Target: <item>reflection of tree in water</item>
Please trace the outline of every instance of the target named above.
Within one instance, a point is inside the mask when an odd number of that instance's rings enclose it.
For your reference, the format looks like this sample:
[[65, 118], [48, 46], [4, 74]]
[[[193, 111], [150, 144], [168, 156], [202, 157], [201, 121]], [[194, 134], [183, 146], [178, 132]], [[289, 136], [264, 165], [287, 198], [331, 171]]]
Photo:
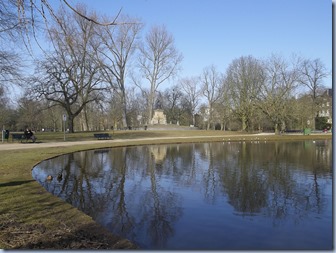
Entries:
[[111, 212], [113, 212], [111, 219], [108, 222], [108, 226], [110, 227], [120, 235], [130, 238], [135, 235], [133, 232], [135, 224], [135, 218], [131, 216], [127, 208], [125, 187], [126, 181], [126, 175], [128, 166], [127, 161], [128, 161], [127, 157], [130, 150], [123, 148], [120, 149], [114, 150], [113, 154], [111, 154], [111, 159], [107, 165], [109, 167], [113, 168], [113, 172], [105, 174], [112, 176], [113, 180], [113, 191], [108, 203], [111, 207]]
[[[260, 212], [261, 208], [266, 206], [267, 191], [265, 183], [265, 179], [260, 173], [258, 165], [249, 160], [250, 154], [248, 149], [242, 148], [239, 154], [239, 159], [230, 159], [229, 167], [225, 167], [222, 171], [223, 175], [222, 176], [223, 185], [228, 196], [229, 203], [239, 212], [243, 215], [257, 213], [255, 212]], [[245, 147], [245, 143], [241, 146]]]
[[[101, 157], [93, 154], [91, 150], [89, 153], [82, 152], [72, 153], [42, 162], [41, 164], [44, 173], [41, 173], [41, 176], [45, 174], [54, 176], [52, 181], [45, 181], [45, 177], [36, 178], [48, 191], [57, 196], [81, 210], [95, 219], [106, 209], [108, 201], [110, 197], [109, 191], [113, 188], [108, 178], [102, 177], [101, 176], [103, 172], [103, 165], [101, 162]], [[59, 173], [63, 176], [57, 180]], [[97, 190], [101, 187], [104, 187], [104, 190]]]
[[143, 232], [146, 231], [151, 241], [151, 245], [154, 245], [158, 248], [164, 248], [165, 245], [168, 239], [174, 235], [174, 224], [180, 217], [182, 215], [181, 202], [177, 195], [170, 191], [166, 191], [158, 186], [155, 182], [155, 178], [151, 179], [153, 184], [150, 192], [143, 196], [142, 200], [143, 204], [140, 209], [142, 215], [139, 224], [143, 228]]
[[331, 163], [330, 146], [326, 147], [322, 142], [317, 148], [310, 144], [298, 143], [269, 143], [260, 145], [249, 143], [212, 143], [184, 145], [168, 145], [159, 150], [166, 152], [156, 162], [152, 152], [151, 146], [115, 149], [74, 153], [43, 162], [44, 170], [55, 178], [60, 171], [64, 175], [61, 181], [45, 182], [45, 176], [39, 180], [50, 192], [63, 198], [89, 215], [112, 231], [134, 241], [151, 241], [146, 245], [154, 245], [158, 248], [164, 248], [169, 238], [174, 236], [174, 226], [182, 215], [183, 199], [174, 187], [174, 183], [202, 193], [207, 202], [215, 205], [215, 200], [226, 196], [239, 215], [252, 215], [258, 212], [272, 218], [275, 225], [290, 219], [299, 222], [301, 218], [309, 215], [313, 212], [318, 213], [322, 212], [327, 202], [324, 178], [329, 179]]
[[147, 161], [146, 163], [148, 167], [146, 169], [148, 176], [148, 191], [146, 191], [140, 196], [139, 203], [142, 203], [136, 207], [135, 206], [136, 212], [139, 216], [138, 226], [142, 228], [142, 233], [146, 233], [146, 234], [151, 242], [150, 244], [163, 249], [168, 239], [174, 235], [174, 223], [182, 216], [181, 199], [176, 193], [174, 193], [171, 187], [167, 185], [160, 185], [161, 180], [159, 179], [165, 174], [167, 167], [160, 163], [156, 163], [154, 157], [148, 152], [146, 157]]
[[203, 159], [206, 155], [208, 160], [206, 164], [208, 165], [204, 170], [203, 174], [204, 190], [204, 199], [210, 203], [214, 203], [217, 195], [216, 191], [217, 185], [218, 187], [218, 182], [216, 170], [216, 161], [215, 154], [216, 150], [211, 146], [216, 145], [215, 143], [209, 143], [205, 145], [209, 146], [206, 149], [207, 151], [203, 153]]
[[[64, 180], [64, 185], [67, 185], [67, 194], [66, 198], [71, 201], [70, 203], [80, 208], [96, 220], [100, 218], [101, 213], [108, 210], [109, 214], [103, 214], [104, 217], [108, 216], [109, 220], [101, 221], [113, 232], [115, 232], [132, 240], [136, 240], [139, 224], [142, 231], [146, 231], [153, 244], [164, 245], [167, 239], [174, 234], [173, 223], [181, 216], [180, 199], [174, 192], [167, 190], [165, 186], [160, 186], [160, 180], [157, 180], [168, 168], [160, 169], [162, 165], [145, 159], [153, 159], [149, 152], [145, 155], [136, 148], [118, 148], [109, 153], [95, 154], [89, 153], [75, 154], [78, 156], [69, 158], [69, 164], [77, 168], [70, 172], [70, 166], [66, 167], [65, 171], [68, 178], [70, 177], [72, 182], [69, 185], [69, 180]], [[131, 180], [133, 187], [140, 187], [143, 182], [149, 181], [151, 186], [148, 191], [139, 191], [134, 195], [141, 199], [141, 205], [134, 205], [140, 201], [132, 199], [133, 198], [126, 188], [127, 183], [126, 179]], [[135, 170], [140, 171], [141, 177], [132, 176]], [[138, 164], [148, 164], [148, 167], [138, 167]], [[82, 154], [88, 154], [83, 157]], [[110, 168], [107, 170], [103, 168]]]
[[[314, 174], [313, 178], [309, 177], [310, 181], [307, 181], [307, 177], [297, 172], [300, 170], [297, 156], [301, 158], [306, 157], [310, 154], [311, 150], [307, 150], [303, 152], [299, 149], [288, 149], [288, 143], [272, 143], [265, 145], [257, 145], [242, 143], [236, 146], [237, 152], [228, 152], [233, 156], [237, 155], [239, 159], [226, 158], [223, 162], [223, 168], [219, 171], [222, 183], [229, 200], [236, 210], [242, 214], [263, 213], [273, 218], [274, 224], [291, 217], [297, 222], [304, 217], [313, 212], [319, 213], [323, 207], [323, 204], [326, 200], [318, 183], [318, 178], [321, 178], [322, 172], [316, 170], [320, 167], [315, 161], [311, 161], [310, 166], [311, 170], [308, 174]], [[227, 160], [232, 161], [228, 164], [225, 164]]]

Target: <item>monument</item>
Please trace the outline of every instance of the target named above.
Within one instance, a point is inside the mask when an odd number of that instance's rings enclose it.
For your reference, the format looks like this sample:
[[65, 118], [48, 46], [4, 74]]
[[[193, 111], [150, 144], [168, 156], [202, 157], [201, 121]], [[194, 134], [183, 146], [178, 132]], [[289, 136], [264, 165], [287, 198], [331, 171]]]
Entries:
[[154, 109], [154, 114], [152, 120], [151, 118], [151, 123], [152, 125], [157, 124], [167, 124], [166, 115], [165, 115], [163, 110], [161, 109], [156, 109], [155, 111]]
[[160, 93], [156, 101], [155, 107], [154, 114], [151, 120], [150, 124], [154, 125], [155, 124], [167, 124], [166, 114], [165, 116], [164, 111], [162, 108], [162, 104], [161, 103], [162, 97]]

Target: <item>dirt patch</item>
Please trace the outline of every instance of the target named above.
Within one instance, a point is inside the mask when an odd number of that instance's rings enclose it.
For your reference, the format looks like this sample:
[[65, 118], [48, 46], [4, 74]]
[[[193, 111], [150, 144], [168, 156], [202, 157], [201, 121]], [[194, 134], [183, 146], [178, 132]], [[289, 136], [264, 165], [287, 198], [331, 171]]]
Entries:
[[0, 215], [0, 243], [6, 247], [4, 248], [11, 249], [137, 249], [138, 247], [127, 240], [111, 234], [102, 227], [95, 223], [83, 225], [73, 225], [71, 228], [64, 223], [59, 223], [58, 229], [50, 231], [48, 229], [44, 224], [24, 224], [16, 221], [16, 217], [5, 214], [6, 215]]

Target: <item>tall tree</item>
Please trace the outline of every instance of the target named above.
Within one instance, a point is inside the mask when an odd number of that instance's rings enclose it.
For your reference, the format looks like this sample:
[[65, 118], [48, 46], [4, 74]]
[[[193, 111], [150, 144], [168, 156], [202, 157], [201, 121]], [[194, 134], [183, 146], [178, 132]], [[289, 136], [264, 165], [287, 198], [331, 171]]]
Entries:
[[202, 93], [206, 99], [207, 100], [208, 112], [207, 130], [209, 130], [213, 120], [214, 106], [215, 103], [218, 102], [221, 97], [222, 97], [224, 81], [223, 76], [219, 73], [214, 65], [211, 65], [211, 66], [204, 68], [203, 72], [200, 78], [202, 88], [201, 86]]
[[102, 72], [104, 81], [110, 84], [112, 90], [116, 92], [120, 96], [120, 100], [122, 108], [122, 123], [124, 128], [130, 125], [127, 121], [127, 115], [126, 82], [127, 68], [137, 45], [138, 35], [142, 28], [142, 24], [138, 21], [127, 17], [120, 17], [125, 22], [118, 26], [107, 26], [99, 27], [99, 39], [102, 41], [98, 54], [102, 64]]
[[309, 89], [312, 101], [311, 112], [314, 120], [312, 122], [314, 129], [315, 127], [315, 120], [318, 116], [319, 107], [318, 96], [322, 93], [321, 91], [324, 87], [323, 82], [325, 78], [329, 76], [329, 73], [326, 68], [322, 61], [319, 58], [315, 59], [300, 59], [300, 64], [299, 68], [300, 76], [299, 82]]
[[195, 123], [195, 118], [196, 110], [200, 102], [201, 89], [200, 88], [199, 79], [196, 77], [193, 77], [189, 78], [184, 78], [179, 81], [180, 86], [186, 97], [187, 101], [190, 105], [190, 107], [192, 115], [192, 123], [195, 127], [196, 121]]
[[233, 112], [240, 121], [242, 125], [241, 128], [244, 131], [251, 130], [252, 125], [251, 122], [256, 109], [254, 99], [256, 95], [258, 88], [263, 80], [261, 75], [262, 71], [262, 67], [259, 61], [255, 58], [251, 56], [244, 56], [239, 58], [232, 61], [227, 70], [226, 81], [229, 86], [230, 90], [230, 96], [232, 100], [232, 106]]
[[19, 118], [17, 124], [18, 129], [23, 129], [27, 128], [27, 127], [36, 131], [37, 130], [41, 130], [41, 123], [43, 122], [42, 105], [43, 104], [38, 101], [30, 99], [28, 96], [24, 96], [19, 99], [18, 104], [18, 108]]
[[162, 110], [164, 108], [167, 115], [167, 122], [171, 122], [174, 124], [180, 124], [181, 108], [181, 100], [183, 96], [183, 94], [181, 91], [180, 87], [177, 85], [174, 86], [166, 89], [163, 95], [163, 99], [164, 101]]
[[[100, 91], [104, 90], [100, 76], [100, 64], [94, 56], [99, 44], [94, 35], [94, 24], [75, 14], [60, 10], [57, 20], [48, 32], [50, 41], [53, 43], [54, 51], [39, 63], [37, 70], [37, 78], [34, 78], [34, 84], [33, 88], [37, 95], [43, 96], [48, 100], [53, 102], [63, 107], [68, 116], [68, 126], [70, 132], [74, 132], [74, 120], [82, 111], [89, 102], [96, 101], [101, 98]], [[78, 9], [87, 16], [91, 15], [94, 16], [94, 13], [88, 14], [84, 6], [77, 6]]]
[[291, 113], [290, 105], [291, 105], [290, 101], [294, 96], [294, 92], [298, 85], [298, 75], [297, 66], [289, 63], [282, 58], [283, 57], [273, 55], [267, 60], [263, 62], [263, 80], [260, 84], [257, 95], [257, 101], [255, 104], [269, 119], [272, 123], [276, 134], [285, 129], [285, 120], [290, 117]]
[[231, 106], [232, 101], [230, 97], [229, 87], [227, 83], [224, 79], [223, 86], [223, 87], [221, 95], [222, 95], [219, 99], [214, 105], [214, 109], [219, 120], [221, 126], [221, 130], [225, 131], [231, 119], [232, 113], [232, 104]]
[[[182, 54], [179, 53], [174, 44], [174, 39], [172, 35], [168, 32], [165, 26], [153, 26], [150, 30], [145, 39], [145, 43], [139, 47], [140, 51], [138, 62], [140, 71], [142, 75], [149, 83], [150, 89], [149, 93], [148, 110], [148, 118], [150, 122], [152, 116], [155, 99], [155, 95], [158, 89], [159, 85], [176, 74], [183, 57], [182, 58]], [[140, 86], [139, 84], [136, 85]]]

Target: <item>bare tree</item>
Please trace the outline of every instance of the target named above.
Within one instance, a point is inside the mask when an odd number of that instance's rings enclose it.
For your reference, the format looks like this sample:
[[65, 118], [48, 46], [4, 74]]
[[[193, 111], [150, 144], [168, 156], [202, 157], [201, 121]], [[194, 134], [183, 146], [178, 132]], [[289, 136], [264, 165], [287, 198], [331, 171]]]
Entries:
[[4, 50], [0, 50], [0, 86], [7, 87], [9, 86], [7, 85], [19, 84], [20, 81], [21, 83], [21, 70], [22, 62], [19, 57], [15, 52]]
[[319, 90], [323, 88], [324, 88], [323, 81], [325, 78], [329, 76], [329, 72], [327, 70], [325, 66], [319, 58], [313, 60], [309, 59], [301, 59], [299, 68], [300, 76], [300, 80], [299, 78], [300, 83], [304, 85], [310, 90], [312, 98], [315, 101], [318, 95]]
[[221, 130], [225, 131], [232, 117], [232, 104], [231, 106], [232, 101], [230, 97], [229, 86], [225, 81], [224, 79], [223, 85], [222, 96], [214, 105], [214, 110], [219, 120], [221, 126]]
[[123, 127], [127, 127], [129, 124], [127, 121], [127, 108], [126, 89], [125, 85], [127, 72], [127, 68], [137, 45], [137, 37], [142, 28], [142, 24], [136, 20], [132, 20], [128, 17], [122, 17], [120, 18], [126, 22], [118, 26], [109, 26], [99, 27], [99, 39], [102, 41], [101, 46], [98, 52], [98, 57], [100, 58], [102, 65], [101, 71], [102, 71], [104, 81], [110, 84], [112, 90], [116, 92], [120, 96], [120, 100], [122, 107], [122, 121]]
[[19, 99], [18, 104], [18, 109], [19, 115], [20, 115], [17, 123], [17, 127], [20, 129], [24, 129], [28, 127], [29, 128], [35, 130], [41, 130], [41, 125], [43, 120], [43, 116], [42, 112], [43, 110], [42, 105], [40, 102], [31, 99], [26, 96], [23, 96]]
[[200, 102], [201, 89], [200, 88], [199, 79], [196, 77], [193, 77], [189, 78], [184, 78], [179, 81], [180, 86], [182, 91], [184, 91], [187, 100], [190, 105], [192, 116], [192, 123], [195, 127], [196, 122], [195, 121], [195, 116], [197, 108]]
[[167, 88], [162, 96], [163, 108], [161, 109], [165, 109], [166, 115], [167, 113], [167, 121], [171, 122], [174, 124], [180, 124], [180, 117], [182, 113], [181, 106], [183, 95], [179, 86], [177, 85], [176, 85], [170, 88]]
[[224, 80], [222, 74], [218, 72], [215, 66], [211, 64], [211, 66], [205, 68], [200, 78], [201, 83], [202, 87], [202, 93], [206, 99], [207, 100], [208, 112], [207, 130], [209, 130], [212, 123], [213, 119], [214, 108], [213, 107], [215, 103], [219, 101], [223, 94], [223, 90]]
[[[183, 57], [175, 48], [173, 36], [169, 34], [165, 26], [156, 26], [151, 28], [145, 39], [145, 44], [140, 47], [140, 53], [138, 62], [140, 70], [142, 77], [148, 81], [150, 86], [148, 106], [148, 119], [151, 120], [152, 116], [152, 112], [155, 100], [155, 93], [157, 92], [159, 85], [176, 74]], [[140, 87], [137, 83], [136, 85]]]
[[291, 105], [290, 101], [294, 96], [294, 92], [298, 85], [298, 74], [296, 66], [287, 62], [281, 57], [273, 55], [267, 60], [263, 62], [263, 83], [261, 81], [257, 95], [257, 101], [255, 104], [269, 119], [272, 123], [276, 134], [285, 129], [285, 120], [291, 115], [289, 106]]
[[258, 88], [263, 80], [261, 75], [262, 67], [259, 61], [255, 58], [251, 56], [237, 58], [230, 64], [227, 70], [226, 82], [230, 89], [230, 96], [232, 100], [232, 105], [233, 113], [240, 119], [242, 126], [242, 131], [251, 130], [252, 125], [251, 122], [256, 109], [254, 99], [258, 90]]
[[13, 0], [7, 0], [5, 1], [0, 1], [0, 38], [4, 39], [4, 38], [8, 39], [9, 38], [13, 39], [15, 38], [21, 33], [25, 23], [29, 22], [29, 19], [26, 18], [24, 22], [20, 21], [19, 17], [18, 16], [18, 7], [20, 4], [24, 7], [24, 3], [18, 3], [21, 1]]
[[18, 54], [16, 49], [19, 48], [22, 41], [19, 36], [21, 33], [23, 28], [21, 24], [18, 22], [17, 15], [16, 1], [12, 0], [7, 0], [5, 1], [0, 1], [0, 85], [5, 89], [4, 91], [8, 92], [8, 87], [19, 83], [21, 79], [22, 56], [21, 59]]
[[[94, 56], [98, 46], [94, 36], [94, 24], [73, 13], [69, 13], [64, 10], [59, 12], [58, 21], [49, 31], [49, 38], [52, 42], [54, 46], [54, 52], [47, 56], [39, 64], [37, 68], [37, 78], [34, 79], [34, 92], [48, 100], [60, 105], [66, 112], [68, 116], [68, 124], [70, 132], [74, 132], [74, 118], [78, 116], [89, 102], [100, 100], [101, 96], [100, 92], [106, 88], [101, 85], [100, 72], [100, 64]], [[86, 13], [85, 7], [78, 7], [82, 13]], [[90, 15], [94, 16], [94, 12]]]
[[299, 82], [309, 89], [311, 95], [312, 101], [312, 112], [314, 120], [312, 122], [314, 129], [315, 127], [315, 120], [318, 116], [319, 107], [318, 96], [322, 93], [321, 91], [324, 87], [323, 82], [325, 78], [329, 76], [329, 73], [324, 65], [321, 60], [317, 58], [313, 60], [309, 59], [300, 59], [300, 64], [299, 68], [300, 76]]

